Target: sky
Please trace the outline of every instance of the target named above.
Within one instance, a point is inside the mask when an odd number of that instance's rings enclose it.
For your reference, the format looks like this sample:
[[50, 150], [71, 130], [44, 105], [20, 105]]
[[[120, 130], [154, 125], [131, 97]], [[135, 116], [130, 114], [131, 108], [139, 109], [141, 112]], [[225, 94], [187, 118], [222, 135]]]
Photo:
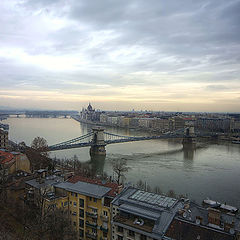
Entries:
[[91, 102], [94, 108], [106, 110], [127, 110], [188, 111], [240, 112], [240, 0], [107, 0], [0, 0], [0, 107], [34, 109], [79, 110]]

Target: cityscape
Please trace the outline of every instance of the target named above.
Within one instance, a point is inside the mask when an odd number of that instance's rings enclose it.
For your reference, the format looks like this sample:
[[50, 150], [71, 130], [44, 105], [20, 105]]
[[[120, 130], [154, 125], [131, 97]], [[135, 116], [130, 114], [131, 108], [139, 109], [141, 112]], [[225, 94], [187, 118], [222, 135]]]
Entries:
[[83, 0], [1, 0], [0, 33], [0, 234], [0, 240], [240, 240], [240, 117], [239, 19], [240, 0], [202, 0], [198, 1], [184, 0], [148, 0], [115, 1]]
[[[191, 193], [186, 191], [179, 194], [172, 190], [163, 192], [160, 185], [153, 187], [139, 177], [137, 182], [131, 184], [124, 175], [132, 170], [124, 158], [115, 159], [111, 164], [113, 175], [102, 170], [98, 171], [81, 163], [76, 155], [70, 160], [60, 160], [47, 152], [66, 151], [90, 147], [89, 153], [92, 162], [99, 160], [103, 162], [108, 154], [106, 150], [108, 145], [113, 143], [128, 144], [137, 140], [142, 144], [149, 141], [177, 141], [188, 160], [193, 161], [195, 152], [211, 144], [230, 145], [240, 147], [240, 114], [160, 112], [142, 111], [138, 112], [108, 111], [95, 110], [90, 102], [87, 107], [78, 111], [10, 111], [2, 110], [0, 114], [1, 120], [1, 200], [5, 206], [2, 212], [5, 216], [11, 213], [10, 218], [16, 216], [11, 226], [17, 224], [29, 227], [19, 232], [10, 229], [5, 232], [7, 239], [38, 239], [39, 234], [46, 239], [51, 238], [52, 234], [57, 235], [57, 239], [240, 239], [240, 225], [238, 213], [239, 205], [233, 206], [226, 202], [231, 196], [226, 197], [224, 202], [220, 202], [216, 199], [205, 198], [197, 201], [191, 198]], [[86, 134], [64, 142], [47, 145], [46, 140], [40, 137], [35, 138], [29, 147], [24, 141], [14, 142], [9, 137], [11, 130], [11, 119], [15, 121], [38, 120], [50, 119], [56, 122], [64, 120], [89, 126]], [[34, 211], [44, 224], [49, 224], [57, 215], [61, 220], [55, 222], [57, 228], [59, 224], [65, 224], [59, 237], [56, 232], [39, 225], [38, 221], [33, 223], [29, 222], [29, 218]], [[127, 136], [106, 132], [105, 127], [108, 131], [112, 128], [133, 132], [137, 136]], [[15, 206], [10, 212], [6, 211], [13, 202]], [[17, 218], [16, 213], [23, 216]], [[58, 212], [60, 208], [62, 212]]]

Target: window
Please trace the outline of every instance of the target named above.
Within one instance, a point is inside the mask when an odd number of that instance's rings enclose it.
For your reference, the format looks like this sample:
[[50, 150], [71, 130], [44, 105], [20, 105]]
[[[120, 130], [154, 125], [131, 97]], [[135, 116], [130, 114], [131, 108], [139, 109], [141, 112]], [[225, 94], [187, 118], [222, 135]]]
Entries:
[[146, 236], [141, 234], [140, 240], [147, 240], [147, 237]]
[[79, 236], [82, 237], [84, 236], [84, 231], [81, 229], [79, 229]]
[[83, 218], [84, 218], [84, 211], [85, 210], [81, 209], [79, 211], [79, 216]]
[[76, 222], [74, 220], [73, 225], [76, 226]]
[[78, 206], [77, 205], [77, 203], [75, 202], [73, 202], [74, 207]]
[[132, 237], [136, 236], [135, 235], [134, 231], [129, 230], [128, 235]]
[[97, 200], [96, 197], [95, 199], [94, 197], [93, 200], [96, 204]]
[[105, 216], [109, 216], [108, 215], [107, 211], [103, 211], [103, 215]]
[[92, 229], [92, 233], [97, 233], [97, 230], [96, 229]]
[[77, 193], [75, 193], [75, 197], [77, 197]]
[[123, 232], [123, 227], [118, 226], [117, 232], [118, 231], [119, 232]]
[[74, 196], [74, 194], [75, 193], [71, 192], [71, 196]]
[[73, 213], [72, 211], [72, 215], [75, 216], [78, 214], [74, 211]]
[[89, 197], [90, 201], [92, 201], [92, 197]]
[[103, 228], [107, 229], [108, 227], [108, 223], [107, 222], [103, 222], [102, 227], [103, 225]]
[[70, 205], [72, 205], [72, 201], [70, 201]]
[[84, 199], [79, 199], [79, 206], [82, 208], [84, 208]]
[[93, 213], [97, 214], [97, 209], [92, 209]]
[[105, 232], [103, 232], [103, 237], [107, 237], [107, 233]]
[[118, 235], [117, 238], [117, 240], [123, 240], [123, 237]]
[[68, 202], [66, 200], [64, 203], [64, 207], [68, 205]]
[[84, 220], [80, 219], [79, 220], [79, 227], [84, 228]]

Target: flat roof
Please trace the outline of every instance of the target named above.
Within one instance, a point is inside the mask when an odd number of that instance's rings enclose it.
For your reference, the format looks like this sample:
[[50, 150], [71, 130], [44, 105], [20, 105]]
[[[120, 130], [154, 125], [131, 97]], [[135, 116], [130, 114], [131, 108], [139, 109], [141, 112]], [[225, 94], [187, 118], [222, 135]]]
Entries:
[[74, 183], [66, 182], [60, 183], [56, 185], [57, 188], [61, 188], [71, 192], [79, 193], [80, 194], [90, 196], [90, 197], [101, 198], [107, 194], [108, 192], [112, 190], [111, 188], [85, 182], [77, 181], [79, 182]]
[[[58, 184], [58, 183], [63, 181], [63, 178], [58, 176], [53, 175], [45, 178], [43, 178], [40, 180], [39, 178], [37, 178], [24, 182], [27, 184], [35, 188], [39, 189], [43, 187], [50, 186], [52, 186]], [[39, 183], [39, 179], [40, 181]]]
[[165, 196], [153, 193], [147, 192], [141, 190], [137, 190], [136, 192], [132, 194], [129, 198], [135, 200], [153, 205], [155, 205], [160, 207], [169, 208], [173, 207], [178, 200]]

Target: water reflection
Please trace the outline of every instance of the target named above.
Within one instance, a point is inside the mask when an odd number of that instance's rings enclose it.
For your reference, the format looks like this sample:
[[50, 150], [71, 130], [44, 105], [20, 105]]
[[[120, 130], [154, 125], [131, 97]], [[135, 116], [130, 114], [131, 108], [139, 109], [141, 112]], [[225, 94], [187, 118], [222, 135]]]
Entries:
[[90, 161], [89, 164], [92, 170], [92, 172], [96, 175], [102, 175], [104, 171], [104, 168], [106, 156], [92, 156]]
[[196, 147], [192, 146], [194, 145], [188, 145], [190, 146], [185, 146], [183, 149], [184, 154], [183, 157], [184, 155], [184, 160], [194, 160], [195, 150], [196, 152]]

